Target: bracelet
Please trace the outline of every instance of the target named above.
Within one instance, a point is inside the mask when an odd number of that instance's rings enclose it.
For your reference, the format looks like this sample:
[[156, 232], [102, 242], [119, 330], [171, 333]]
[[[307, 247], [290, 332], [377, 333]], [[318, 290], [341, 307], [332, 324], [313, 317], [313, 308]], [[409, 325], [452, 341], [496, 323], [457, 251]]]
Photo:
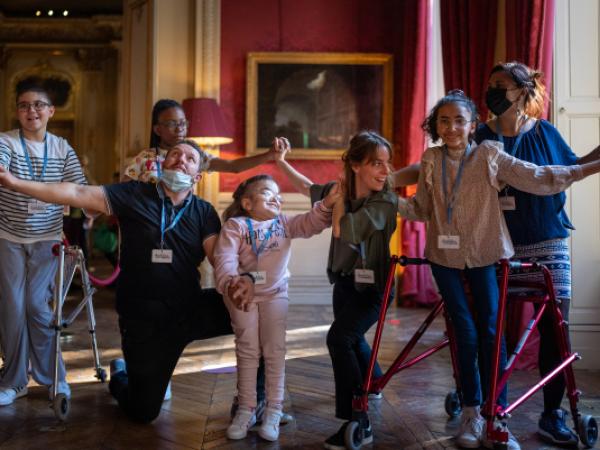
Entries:
[[248, 272], [243, 272], [245, 273], [241, 273], [240, 276], [246, 276], [250, 278], [253, 284], [255, 284], [256, 280], [254, 275], [252, 273]]

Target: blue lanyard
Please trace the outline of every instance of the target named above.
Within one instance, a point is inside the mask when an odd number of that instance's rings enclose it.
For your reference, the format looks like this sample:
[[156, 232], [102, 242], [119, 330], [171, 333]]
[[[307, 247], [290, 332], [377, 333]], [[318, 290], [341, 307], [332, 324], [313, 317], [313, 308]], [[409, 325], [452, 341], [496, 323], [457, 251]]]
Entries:
[[349, 244], [350, 248], [358, 253], [359, 253], [361, 259], [362, 267], [364, 270], [366, 267], [366, 246], [364, 241], [361, 241], [358, 247], [354, 244]]
[[42, 169], [40, 176], [36, 179], [34, 172], [33, 167], [22, 131], [23, 130], [19, 130], [19, 135], [21, 143], [25, 158], [27, 163], [30, 176], [33, 181], [39, 181], [43, 180], [46, 171], [48, 160], [48, 152], [47, 133], [45, 134], [44, 139], [44, 153]]
[[162, 178], [161, 177], [161, 169], [160, 154], [159, 147], [157, 146], [155, 147], [156, 155], [156, 160], [155, 158], [157, 174], [158, 179]]
[[246, 222], [249, 230], [250, 239], [252, 248], [257, 257], [262, 253], [267, 243], [279, 220], [277, 216], [272, 222], [271, 226], [265, 234], [264, 239], [259, 247], [257, 247], [256, 241], [253, 228], [252, 223], [250, 218], [246, 218]]
[[164, 237], [167, 232], [175, 227], [175, 226], [181, 218], [187, 208], [191, 202], [191, 194], [186, 200], [184, 205], [179, 211], [169, 226], [165, 228], [166, 224], [166, 213], [165, 202], [164, 198], [162, 199], [161, 222], [161, 248], [165, 247], [164, 246]]
[[448, 151], [447, 146], [444, 145], [443, 149], [442, 168], [442, 181], [444, 197], [446, 205], [447, 219], [448, 224], [451, 224], [452, 213], [458, 190], [461, 181], [464, 165], [471, 149], [471, 144], [469, 143], [461, 159], [459, 167], [450, 195], [448, 195], [447, 180], [447, 170], [446, 166], [447, 164], [446, 160]]
[[499, 124], [500, 123], [496, 122], [496, 130], [495, 130], [497, 138], [498, 141], [503, 144], [504, 151], [512, 156], [515, 156], [517, 150], [522, 138], [524, 134], [524, 131], [522, 131], [522, 125], [519, 133], [510, 152], [508, 151], [505, 145], [504, 141], [504, 137], [500, 132], [499, 128]]

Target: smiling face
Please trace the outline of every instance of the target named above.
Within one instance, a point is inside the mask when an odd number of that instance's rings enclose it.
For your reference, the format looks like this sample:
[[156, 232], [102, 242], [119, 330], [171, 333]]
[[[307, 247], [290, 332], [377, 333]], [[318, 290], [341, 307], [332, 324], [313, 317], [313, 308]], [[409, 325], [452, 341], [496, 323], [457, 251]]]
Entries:
[[457, 102], [451, 102], [440, 107], [437, 113], [436, 126], [436, 131], [446, 146], [450, 149], [464, 149], [468, 145], [470, 135], [475, 131], [476, 123], [471, 115], [471, 113], [464, 104]]
[[352, 170], [355, 175], [355, 184], [357, 199], [369, 195], [374, 192], [378, 192], [383, 190], [390, 173], [390, 154], [387, 148], [383, 146], [378, 146], [374, 153], [358, 164], [352, 164]]
[[154, 133], [159, 136], [161, 147], [169, 149], [186, 137], [187, 133], [187, 123], [185, 115], [182, 109], [177, 107], [172, 107], [161, 112], [158, 117], [158, 123], [152, 126]]
[[31, 91], [25, 91], [17, 99], [17, 118], [22, 128], [26, 135], [32, 135], [45, 132], [49, 119], [54, 115], [55, 109], [52, 105], [47, 95], [41, 92]]
[[263, 221], [272, 219], [279, 215], [281, 211], [282, 200], [280, 193], [279, 186], [272, 180], [260, 180], [254, 183], [248, 188], [247, 192], [241, 200], [241, 206], [252, 218], [259, 221]]
[[199, 181], [201, 177], [200, 164], [201, 166], [201, 157], [198, 151], [189, 145], [184, 143], [179, 143], [172, 148], [167, 154], [162, 166], [166, 170], [173, 170], [181, 172], [191, 176], [195, 182]]

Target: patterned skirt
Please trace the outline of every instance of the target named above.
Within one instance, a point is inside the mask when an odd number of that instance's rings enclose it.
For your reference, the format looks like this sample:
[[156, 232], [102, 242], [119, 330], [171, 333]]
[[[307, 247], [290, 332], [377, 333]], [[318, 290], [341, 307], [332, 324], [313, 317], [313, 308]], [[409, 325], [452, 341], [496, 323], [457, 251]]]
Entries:
[[[568, 241], [566, 238], [550, 240], [530, 245], [520, 246], [515, 245], [515, 255], [511, 260], [526, 262], [535, 262], [546, 265], [551, 273], [557, 299], [571, 299], [571, 267]], [[543, 283], [543, 274], [539, 271], [530, 271], [525, 269], [511, 271], [510, 280], [514, 280]], [[509, 295], [534, 295], [539, 292], [532, 288], [520, 287], [509, 287]]]

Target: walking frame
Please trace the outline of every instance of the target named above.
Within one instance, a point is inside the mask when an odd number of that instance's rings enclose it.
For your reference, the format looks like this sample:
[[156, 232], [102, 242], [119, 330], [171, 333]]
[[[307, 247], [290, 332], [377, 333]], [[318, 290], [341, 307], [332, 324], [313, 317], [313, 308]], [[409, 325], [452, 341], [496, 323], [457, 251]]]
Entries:
[[[518, 297], [518, 300], [534, 302], [539, 306], [509, 360], [501, 377], [498, 376], [501, 344], [501, 333], [497, 333], [494, 344], [489, 395], [495, 401], [486, 403], [482, 409], [487, 421], [486, 431], [488, 439], [493, 442], [495, 450], [506, 450], [508, 441], [507, 420], [512, 412], [552, 379], [562, 372], [565, 376], [570, 407], [576, 429], [583, 444], [587, 447], [593, 447], [598, 437], [597, 424], [593, 416], [581, 415], [577, 408], [580, 393], [576, 388], [572, 363], [581, 357], [576, 353], [569, 353], [566, 335], [566, 324], [562, 317], [554, 291], [551, 275], [545, 266], [534, 263], [522, 263], [503, 260], [499, 262], [500, 274], [500, 295], [496, 330], [503, 330], [505, 313], [508, 297], [508, 281], [510, 269], [525, 268], [542, 271], [545, 283], [518, 283], [537, 288], [543, 292], [542, 296]], [[391, 300], [390, 295], [397, 265], [405, 266], [411, 264], [428, 264], [427, 259], [392, 256], [380, 312], [372, 347], [372, 352], [362, 389], [355, 393], [353, 401], [353, 419], [345, 430], [345, 444], [347, 449], [360, 449], [367, 425], [368, 393], [381, 391], [394, 375], [414, 365], [449, 345], [456, 390], [448, 393], [445, 400], [445, 410], [450, 417], [457, 417], [462, 411], [461, 395], [456, 340], [450, 318], [444, 308], [443, 299], [439, 300], [398, 356], [384, 374], [380, 378], [373, 379], [374, 368], [380, 345], [386, 314]], [[499, 394], [505, 385], [526, 342], [544, 312], [553, 314], [555, 332], [563, 362], [505, 409], [496, 403]], [[436, 344], [417, 355], [407, 360], [414, 347], [435, 319], [442, 312], [446, 325], [446, 337]]]
[[[71, 325], [85, 307], [93, 354], [95, 373], [95, 377], [102, 382], [106, 382], [106, 371], [101, 367], [96, 335], [96, 324], [92, 298], [96, 290], [91, 284], [85, 263], [85, 259], [82, 249], [76, 246], [69, 246], [61, 243], [53, 246], [53, 253], [58, 259], [53, 305], [54, 311], [54, 321], [51, 325], [55, 332], [54, 341], [55, 350], [54, 365], [52, 407], [57, 418], [63, 422], [67, 419], [70, 408], [69, 398], [63, 393], [58, 393], [59, 371], [59, 365], [61, 350], [60, 344], [61, 333]], [[63, 307], [69, 289], [77, 271], [79, 271], [81, 284], [83, 292], [83, 298], [67, 317], [64, 317]]]

